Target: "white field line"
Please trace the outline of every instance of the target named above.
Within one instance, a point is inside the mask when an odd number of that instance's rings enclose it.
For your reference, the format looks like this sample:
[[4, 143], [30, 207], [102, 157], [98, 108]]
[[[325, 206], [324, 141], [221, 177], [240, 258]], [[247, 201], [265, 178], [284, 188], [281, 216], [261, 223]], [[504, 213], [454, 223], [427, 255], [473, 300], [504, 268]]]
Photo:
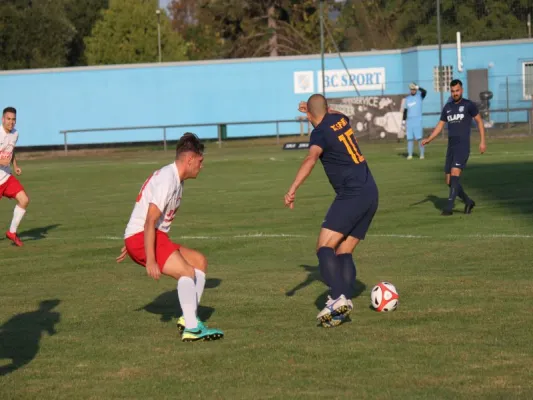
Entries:
[[401, 234], [370, 234], [367, 236], [379, 237], [383, 237], [402, 238], [412, 239], [425, 238], [431, 238], [431, 236], [423, 235], [402, 234]]
[[[533, 239], [533, 234], [529, 235], [525, 234], [481, 234], [459, 235], [445, 235], [441, 236], [437, 235], [392, 234], [370, 234], [366, 236], [373, 237], [409, 239], [447, 238], [464, 238], [487, 239]], [[176, 239], [195, 240], [222, 240], [241, 239], [284, 238], [309, 238], [315, 236], [294, 234], [279, 234], [257, 233], [250, 233], [246, 234], [235, 235], [213, 236], [204, 235], [192, 236], [181, 236]], [[95, 239], [104, 240], [123, 240], [122, 236], [105, 235], [96, 237]], [[21, 237], [22, 240], [27, 239], [33, 239], [30, 237]]]

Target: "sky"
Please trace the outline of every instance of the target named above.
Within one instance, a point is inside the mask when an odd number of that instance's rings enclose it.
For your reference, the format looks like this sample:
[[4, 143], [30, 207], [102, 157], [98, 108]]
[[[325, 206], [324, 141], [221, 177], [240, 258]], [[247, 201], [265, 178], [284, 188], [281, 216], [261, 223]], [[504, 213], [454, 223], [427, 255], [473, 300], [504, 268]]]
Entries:
[[171, 1], [172, 0], [159, 0], [160, 6], [160, 8], [165, 9], [167, 8]]

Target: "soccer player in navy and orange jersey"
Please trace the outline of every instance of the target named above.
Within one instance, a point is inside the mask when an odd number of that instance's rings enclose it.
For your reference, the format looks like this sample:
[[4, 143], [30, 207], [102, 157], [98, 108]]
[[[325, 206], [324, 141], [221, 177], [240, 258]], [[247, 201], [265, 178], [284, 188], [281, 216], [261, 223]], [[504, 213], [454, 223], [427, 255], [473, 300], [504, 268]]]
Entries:
[[317, 243], [317, 252], [320, 272], [322, 277], [331, 290], [326, 306], [317, 316], [317, 320], [325, 327], [335, 326], [341, 323], [353, 308], [352, 298], [356, 275], [356, 269], [352, 254], [359, 242], [364, 239], [378, 207], [378, 190], [368, 165], [359, 147], [347, 116], [329, 109], [325, 98], [319, 94], [314, 94], [305, 102], [300, 103], [299, 111], [305, 112], [314, 129], [311, 134], [309, 151], [285, 197], [285, 205], [293, 209], [296, 192], [311, 172], [316, 163], [320, 158], [326, 174], [336, 194], [335, 198], [324, 219]]
[[482, 155], [486, 150], [485, 131], [482, 119], [476, 106], [473, 102], [467, 99], [463, 98], [463, 88], [461, 80], [453, 80], [450, 84], [452, 101], [447, 103], [443, 108], [439, 122], [430, 136], [422, 141], [422, 145], [427, 145], [440, 134], [447, 122], [448, 126], [448, 145], [445, 164], [445, 179], [448, 186], [450, 187], [448, 201], [446, 206], [441, 215], [447, 216], [452, 215], [455, 199], [457, 196], [465, 203], [464, 214], [470, 214], [475, 206], [475, 202], [465, 193], [460, 183], [460, 177], [463, 170], [466, 166], [470, 153], [470, 142], [472, 119], [476, 121], [480, 134], [480, 139], [479, 150]]

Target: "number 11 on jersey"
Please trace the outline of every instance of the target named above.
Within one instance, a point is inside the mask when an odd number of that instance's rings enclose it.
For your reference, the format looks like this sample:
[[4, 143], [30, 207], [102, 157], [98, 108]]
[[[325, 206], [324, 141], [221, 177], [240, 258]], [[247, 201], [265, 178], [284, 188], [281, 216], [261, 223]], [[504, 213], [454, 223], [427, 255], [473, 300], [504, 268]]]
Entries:
[[365, 161], [364, 155], [360, 154], [357, 144], [357, 141], [353, 134], [353, 130], [349, 128], [345, 133], [338, 136], [339, 141], [340, 141], [344, 144], [346, 148], [353, 160], [355, 164], [358, 164]]

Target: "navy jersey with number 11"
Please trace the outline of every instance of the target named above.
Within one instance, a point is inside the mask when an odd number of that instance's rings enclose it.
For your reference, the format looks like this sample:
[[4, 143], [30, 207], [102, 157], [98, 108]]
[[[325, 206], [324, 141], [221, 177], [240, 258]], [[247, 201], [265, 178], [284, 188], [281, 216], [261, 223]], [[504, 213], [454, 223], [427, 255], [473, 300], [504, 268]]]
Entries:
[[323, 151], [320, 157], [322, 163], [326, 174], [338, 197], [348, 197], [366, 195], [374, 195], [377, 190], [375, 183], [366, 161], [359, 147], [352, 128], [351, 128], [348, 117], [342, 114], [332, 113], [327, 113], [319, 125], [312, 131], [310, 139], [310, 146], [315, 145], [321, 147]]

